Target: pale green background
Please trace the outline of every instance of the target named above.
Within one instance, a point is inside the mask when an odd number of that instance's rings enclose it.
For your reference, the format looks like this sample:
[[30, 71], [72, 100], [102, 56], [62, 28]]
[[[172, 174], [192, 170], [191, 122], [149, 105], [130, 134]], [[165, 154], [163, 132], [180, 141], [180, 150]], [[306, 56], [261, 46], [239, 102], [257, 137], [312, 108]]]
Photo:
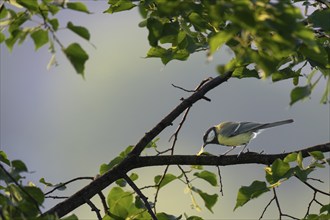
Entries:
[[[1, 44], [1, 149], [7, 153], [10, 159], [23, 159], [32, 173], [27, 175], [28, 179], [39, 185], [38, 180], [42, 177], [53, 183], [62, 182], [78, 176], [96, 176], [100, 164], [108, 162], [127, 146], [134, 144], [180, 102], [180, 98], [190, 95], [172, 87], [172, 83], [192, 90], [204, 78], [217, 75], [216, 65], [228, 61], [230, 53], [223, 49], [224, 55], [217, 54], [212, 62], [208, 63], [205, 52], [192, 55], [187, 62], [174, 61], [163, 67], [159, 59], [143, 59], [148, 49], [147, 30], [137, 27], [141, 19], [137, 10], [111, 15], [102, 13], [107, 7], [106, 1], [87, 1], [86, 3], [93, 14], [87, 15], [67, 10], [60, 13], [62, 27], [70, 19], [74, 24], [86, 26], [92, 35], [91, 42], [95, 47], [83, 40], [78, 40], [91, 56], [86, 65], [85, 81], [77, 74], [58, 48], [57, 57], [60, 66], [47, 71], [46, 66], [50, 57], [46, 47], [34, 53], [34, 45], [30, 39], [21, 46], [15, 46], [14, 51], [10, 54], [5, 46]], [[268, 80], [243, 79], [245, 80], [232, 79], [207, 94], [212, 102], [201, 101], [194, 105], [181, 133], [175, 150], [177, 154], [196, 154], [201, 146], [203, 133], [211, 126], [225, 120], [268, 122], [291, 118], [295, 119], [295, 123], [266, 131], [249, 145], [251, 151], [270, 153], [278, 153], [300, 149], [329, 141], [329, 105], [322, 105], [318, 103], [323, 90], [324, 81], [314, 92], [312, 99], [289, 106], [289, 94], [293, 86], [291, 80], [273, 84]], [[212, 219], [234, 219], [259, 218], [264, 207], [271, 198], [271, 194], [262, 197], [233, 212], [238, 188], [242, 185], [250, 185], [254, 179], [264, 180], [263, 165], [241, 165], [221, 168], [224, 187], [224, 197], [220, 196], [213, 215], [203, 206], [203, 202], [197, 199], [204, 212], [199, 213], [191, 209], [189, 195], [183, 194], [185, 185], [179, 183], [167, 186], [160, 193], [158, 210], [177, 215], [186, 213]], [[284, 212], [293, 215], [297, 212], [304, 213], [308, 203], [312, 197], [312, 192], [297, 180], [283, 184], [279, 191], [279, 197]], [[153, 176], [162, 173], [162, 169], [149, 169], [138, 170], [140, 178], [137, 183], [140, 187], [153, 184]], [[160, 136], [159, 146], [162, 150], [171, 146], [167, 141], [176, 128], [178, 121], [168, 129]], [[58, 36], [65, 45], [77, 40], [77, 35], [63, 29]], [[97, 218], [87, 205], [73, 211], [83, 219]], [[329, 174], [326, 170], [318, 175], [312, 176], [325, 180], [324, 184], [312, 183], [329, 192]], [[76, 184], [70, 185], [68, 190], [56, 195], [70, 195], [88, 183], [83, 181]], [[267, 218], [278, 218], [274, 203], [265, 216]], [[210, 145], [207, 150], [215, 154], [219, 154], [227, 149]], [[202, 187], [209, 193], [217, 193], [218, 189], [212, 189], [206, 184], [201, 185], [196, 180], [196, 184]], [[58, 202], [48, 199], [45, 209]], [[154, 191], [148, 190], [148, 196], [152, 201]], [[319, 200], [328, 201], [324, 196]], [[174, 167], [170, 171], [178, 173]], [[212, 172], [217, 170], [211, 167]]]

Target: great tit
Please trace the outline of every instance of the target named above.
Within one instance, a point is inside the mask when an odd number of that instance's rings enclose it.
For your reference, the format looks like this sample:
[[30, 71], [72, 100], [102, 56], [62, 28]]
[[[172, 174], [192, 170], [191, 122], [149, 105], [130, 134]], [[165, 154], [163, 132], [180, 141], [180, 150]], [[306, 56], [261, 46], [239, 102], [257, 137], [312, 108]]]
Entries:
[[225, 155], [234, 149], [238, 146], [244, 146], [242, 150], [239, 152], [238, 157], [242, 151], [243, 152], [246, 147], [250, 141], [256, 137], [263, 129], [265, 129], [286, 124], [294, 122], [292, 119], [270, 123], [263, 123], [265, 124], [250, 122], [223, 122], [208, 129], [204, 135], [203, 140], [204, 143], [200, 151], [197, 155], [203, 154], [204, 147], [208, 144], [216, 144], [231, 147], [228, 151], [222, 155]]

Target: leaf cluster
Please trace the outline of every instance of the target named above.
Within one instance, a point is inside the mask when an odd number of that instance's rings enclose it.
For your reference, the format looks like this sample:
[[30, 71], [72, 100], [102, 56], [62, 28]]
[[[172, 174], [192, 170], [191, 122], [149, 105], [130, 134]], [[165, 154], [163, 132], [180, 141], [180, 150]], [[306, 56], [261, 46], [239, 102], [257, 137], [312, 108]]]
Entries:
[[[57, 220], [58, 218], [52, 215], [42, 216], [40, 209], [45, 199], [44, 194], [41, 189], [36, 186], [31, 182], [23, 184], [25, 177], [23, 174], [28, 172], [27, 168], [23, 161], [19, 160], [9, 160], [4, 151], [0, 151], [0, 214], [0, 218], [4, 220], [19, 219], [51, 220]], [[78, 219], [73, 215], [63, 219], [69, 219], [73, 220]]]
[[[251, 77], [258, 78], [264, 78], [271, 77], [274, 82], [291, 78], [295, 87], [291, 93], [291, 105], [297, 101], [309, 97], [316, 84], [322, 77], [328, 80], [321, 102], [325, 103], [329, 101], [330, 82], [329, 78], [330, 72], [330, 29], [329, 25], [330, 15], [329, 5], [318, 3], [313, 4], [308, 1], [293, 1], [287, 0], [274, 2], [266, 0], [251, 1], [247, 0], [235, 1], [222, 0], [218, 1], [208, 0], [197, 1], [193, 0], [181, 1], [143, 0], [136, 5], [127, 0], [109, 0], [110, 7], [107, 12], [113, 13], [119, 11], [128, 10], [134, 7], [138, 6], [144, 19], [139, 25], [148, 29], [148, 40], [151, 47], [146, 56], [160, 58], [165, 65], [173, 60], [186, 60], [193, 53], [206, 50], [208, 55], [209, 59], [219, 50], [224, 47], [234, 55], [233, 59], [225, 65], [218, 65], [219, 75], [229, 70], [235, 70], [232, 77], [243, 78]], [[297, 4], [303, 2], [306, 8], [312, 9], [312, 14], [303, 14]], [[298, 86], [299, 80], [308, 71], [306, 86]], [[313, 82], [314, 70], [320, 73], [318, 79]], [[311, 72], [305, 67], [313, 68]]]
[[73, 43], [67, 46], [63, 45], [57, 35], [58, 31], [64, 28], [73, 32], [82, 38], [88, 41], [90, 40], [90, 34], [87, 28], [82, 26], [76, 25], [69, 21], [64, 27], [60, 27], [60, 22], [57, 16], [59, 11], [66, 9], [89, 14], [90, 12], [84, 3], [80, 2], [71, 2], [59, 4], [52, 0], [7, 0], [0, 6], [0, 44], [5, 43], [10, 52], [12, 51], [15, 44], [22, 44], [29, 35], [33, 41], [35, 46], [35, 51], [48, 44], [49, 51], [52, 55], [47, 68], [57, 64], [55, 55], [56, 53], [56, 44], [57, 44], [73, 66], [77, 73], [83, 76], [86, 62], [89, 58], [88, 55], [82, 47], [77, 43]]
[[[298, 178], [301, 182], [306, 183], [309, 179], [312, 172], [319, 168], [325, 168], [329, 169], [330, 161], [329, 159], [326, 160], [323, 153], [318, 151], [308, 153], [313, 157], [313, 159], [308, 166], [304, 166], [303, 162], [303, 158], [301, 152], [297, 153], [293, 153], [286, 156], [283, 160], [277, 159], [269, 166], [265, 167], [265, 174], [266, 182], [264, 181], [255, 180], [251, 185], [247, 186], [243, 186], [239, 189], [234, 210], [238, 208], [243, 206], [251, 200], [257, 198], [263, 194], [271, 192], [271, 189], [279, 188], [279, 186], [293, 177]], [[330, 217], [330, 212], [329, 208], [330, 204], [322, 204], [320, 210], [319, 214], [308, 214], [303, 218], [310, 219], [325, 219]], [[297, 164], [293, 166], [289, 163], [294, 163]], [[316, 192], [318, 191], [312, 188]]]

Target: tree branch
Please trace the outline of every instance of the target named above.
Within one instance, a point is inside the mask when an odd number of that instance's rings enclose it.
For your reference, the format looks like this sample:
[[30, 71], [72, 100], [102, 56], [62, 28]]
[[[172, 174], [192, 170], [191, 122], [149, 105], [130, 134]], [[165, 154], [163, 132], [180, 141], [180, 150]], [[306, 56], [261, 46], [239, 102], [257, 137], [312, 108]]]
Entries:
[[157, 220], [157, 218], [154, 212], [153, 212], [151, 207], [148, 201], [148, 199], [135, 184], [130, 178], [130, 177], [127, 176], [127, 174], [124, 174], [123, 177], [126, 181], [137, 194], [143, 202], [148, 212], [152, 218], [153, 220]]
[[[126, 173], [131, 170], [136, 168], [167, 165], [202, 165], [217, 166], [215, 165], [223, 166], [243, 164], [260, 164], [269, 165], [274, 162], [277, 158], [284, 159], [287, 155], [298, 151], [296, 151], [278, 154], [269, 154], [269, 155], [250, 152], [242, 154], [238, 158], [237, 155], [219, 156], [189, 156], [181, 155], [159, 156], [146, 156], [142, 157], [131, 155], [126, 158], [119, 164], [89, 184], [66, 200], [58, 204], [46, 212], [45, 214], [52, 214], [57, 213], [58, 217], [62, 217], [86, 202], [86, 200], [90, 199], [99, 192], [118, 179], [122, 177], [123, 173]], [[313, 151], [330, 152], [330, 142], [301, 150], [303, 159], [311, 156], [307, 153]]]
[[232, 71], [230, 71], [223, 75], [221, 75], [213, 79], [212, 79], [206, 83], [198, 90], [194, 93], [188, 98], [183, 100], [178, 106], [163, 119], [151, 130], [145, 134], [143, 138], [136, 144], [130, 155], [140, 155], [140, 154], [148, 143], [151, 141], [159, 134], [168, 126], [171, 125], [174, 120], [184, 111], [191, 106], [196, 102], [201, 99], [204, 99], [204, 95], [209, 91], [226, 81], [231, 77], [232, 73]]

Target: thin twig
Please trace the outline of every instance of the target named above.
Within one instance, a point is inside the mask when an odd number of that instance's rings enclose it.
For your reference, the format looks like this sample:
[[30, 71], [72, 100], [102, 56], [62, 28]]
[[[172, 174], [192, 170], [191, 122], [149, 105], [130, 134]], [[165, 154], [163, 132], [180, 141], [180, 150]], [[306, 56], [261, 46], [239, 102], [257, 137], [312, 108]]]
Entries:
[[57, 189], [62, 188], [62, 187], [75, 181], [82, 180], [86, 180], [86, 179], [90, 180], [94, 180], [94, 177], [78, 177], [73, 179], [72, 179], [64, 183], [61, 183], [48, 192], [44, 194], [45, 196], [50, 194], [57, 190]]
[[311, 180], [316, 181], [322, 183], [323, 183], [325, 182], [320, 179], [318, 179], [310, 177], [308, 178], [307, 179], [307, 180]]
[[94, 202], [93, 204], [90, 200], [87, 200], [86, 203], [91, 207], [91, 211], [94, 211], [96, 213], [98, 220], [102, 220], [102, 215], [101, 217], [100, 210], [95, 206]]
[[314, 191], [312, 200], [310, 201], [308, 205], [306, 215], [305, 213], [304, 220], [306, 218], [310, 211], [311, 206], [313, 202], [316, 198], [317, 191]]
[[154, 206], [153, 208], [156, 213], [156, 205], [158, 198], [159, 193], [161, 184], [164, 179], [166, 175], [170, 165], [167, 165], [165, 168], [162, 176], [157, 184], [156, 188], [156, 192], [154, 198]]
[[33, 203], [41, 215], [41, 213], [42, 213], [39, 207], [39, 204], [37, 200], [24, 189], [24, 187], [22, 187], [10, 173], [5, 169], [1, 163], [0, 161], [0, 167], [3, 171], [11, 180], [12, 181], [13, 181], [18, 188], [31, 199]]
[[167, 149], [163, 151], [160, 151], [156, 150], [157, 153], [156, 156], [167, 153], [167, 152], [171, 151], [171, 148]]
[[275, 188], [273, 188], [274, 197], [279, 213], [279, 219], [281, 220], [283, 216], [284, 217], [288, 217], [296, 220], [300, 220], [299, 219], [293, 216], [286, 214], [283, 213], [281, 209], [280, 205], [276, 192]]
[[129, 177], [129, 176], [126, 175], [128, 174], [124, 174], [123, 177], [125, 180], [138, 195], [142, 200], [143, 201], [146, 208], [153, 220], [157, 220], [157, 218], [154, 212], [153, 212], [151, 207], [148, 201], [148, 199], [135, 184]]
[[217, 166], [218, 174], [219, 178], [220, 192], [222, 196], [224, 196], [223, 189], [222, 176], [221, 175], [220, 166]]
[[296, 179], [297, 178], [303, 183], [313, 190], [319, 193], [323, 194], [327, 196], [330, 196], [330, 193], [325, 192], [316, 188], [310, 184], [305, 181], [300, 180], [295, 174]]
[[109, 207], [107, 206], [106, 199], [103, 193], [102, 192], [101, 190], [98, 194], [101, 200], [103, 206], [104, 212], [105, 214], [109, 214]]
[[268, 208], [275, 199], [275, 195], [269, 202], [264, 209], [259, 219], [260, 220], [264, 217], [263, 216]]
[[273, 188], [273, 192], [275, 201], [279, 212], [279, 219], [281, 220], [282, 214], [281, 207], [280, 209], [280, 204], [278, 200], [275, 188]]
[[68, 196], [45, 196], [45, 198], [58, 199], [66, 199], [70, 197]]
[[188, 90], [182, 87], [178, 86], [174, 85], [176, 84], [170, 84], [175, 88], [177, 88], [186, 92], [193, 93], [191, 92], [195, 92], [195, 90]]
[[[191, 106], [189, 106], [184, 112], [184, 114], [176, 130], [172, 136], [170, 137], [169, 141], [173, 140], [172, 144], [170, 148], [171, 155], [175, 154], [174, 153], [174, 149], [178, 138], [178, 135], [183, 126], [184, 122], [185, 122], [189, 112], [191, 108]], [[167, 165], [160, 180], [158, 184], [154, 198], [154, 210], [156, 213], [156, 204], [157, 202], [160, 189], [160, 186], [166, 175], [169, 168]], [[195, 92], [199, 90], [206, 82], [210, 80], [210, 78], [207, 79], [202, 81], [193, 92]], [[172, 84], [174, 87], [179, 88], [185, 91], [189, 91], [177, 86], [176, 86], [173, 84]]]
[[39, 6], [39, 11], [42, 18], [44, 22], [45, 27], [50, 30], [51, 35], [52, 33], [53, 38], [58, 44], [61, 47], [62, 51], [66, 48], [64, 46], [57, 37], [55, 33], [55, 30], [51, 27], [52, 26], [48, 24], [47, 18], [44, 14], [42, 10], [41, 10]]

